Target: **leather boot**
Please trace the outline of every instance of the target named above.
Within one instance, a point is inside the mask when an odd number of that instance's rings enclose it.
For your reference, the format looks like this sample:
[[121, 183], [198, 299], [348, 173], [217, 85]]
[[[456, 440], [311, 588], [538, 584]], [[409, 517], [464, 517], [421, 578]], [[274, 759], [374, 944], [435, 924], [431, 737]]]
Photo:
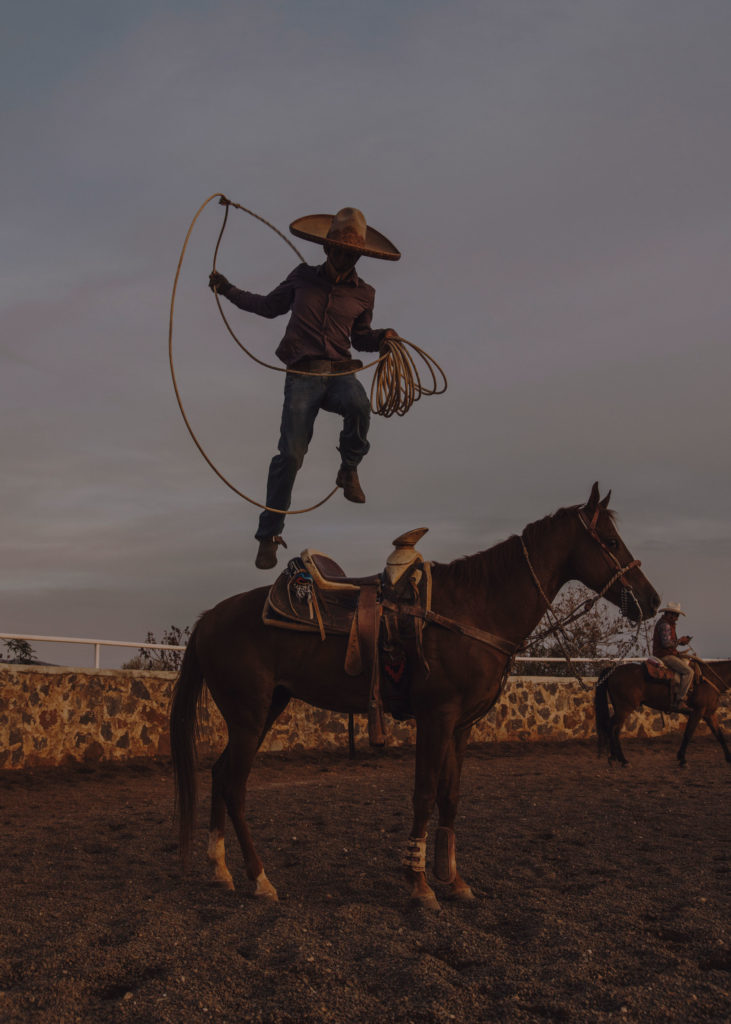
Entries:
[[674, 688], [673, 695], [672, 710], [681, 713], [686, 713], [691, 710], [687, 701], [687, 695], [681, 696], [678, 690]]
[[350, 501], [356, 503], [366, 503], [366, 498], [359, 481], [357, 470], [353, 467], [349, 467], [341, 465], [336, 478], [336, 486], [343, 488], [345, 498]]
[[263, 570], [267, 570], [273, 568], [277, 562], [277, 546], [281, 544], [284, 548], [288, 547], [281, 536], [274, 536], [260, 540], [258, 552], [255, 561], [256, 567]]

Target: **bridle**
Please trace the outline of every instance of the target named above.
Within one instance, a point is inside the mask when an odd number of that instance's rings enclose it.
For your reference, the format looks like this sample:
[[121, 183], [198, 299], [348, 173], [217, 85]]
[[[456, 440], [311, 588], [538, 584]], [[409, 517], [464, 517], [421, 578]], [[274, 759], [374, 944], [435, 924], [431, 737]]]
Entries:
[[638, 622], [638, 633], [642, 620], [641, 607], [633, 589], [623, 578], [627, 573], [641, 565], [640, 560], [634, 559], [623, 566], [599, 533], [597, 527], [600, 509], [597, 505], [590, 521], [585, 517], [583, 507], [577, 508], [578, 519], [582, 526], [600, 547], [611, 569], [615, 570], [603, 587], [591, 598], [583, 602], [562, 619], [558, 618], [552, 604], [545, 591], [531, 561], [525, 540], [525, 530], [520, 537], [522, 551], [531, 576], [546, 606], [546, 614], [554, 619], [554, 623], [541, 633], [531, 637], [531, 644], [555, 633], [564, 656], [570, 664], [571, 658], [565, 649], [563, 641], [569, 642], [563, 628], [589, 612], [617, 581], [622, 580], [622, 589], [620, 597], [620, 609], [625, 618], [632, 602], [639, 613]]
[[622, 589], [620, 599], [620, 609], [626, 618], [630, 598], [641, 615], [641, 608], [633, 588], [622, 578], [633, 569], [640, 567], [641, 563], [640, 559], [634, 559], [625, 566], [621, 564], [607, 544], [598, 533], [597, 526], [600, 508], [598, 504], [594, 511], [591, 521], [587, 522], [581, 507], [577, 510], [579, 521], [589, 534], [599, 545], [602, 551], [616, 571], [612, 577], [597, 596], [594, 603], [606, 593], [618, 580], [622, 580]]

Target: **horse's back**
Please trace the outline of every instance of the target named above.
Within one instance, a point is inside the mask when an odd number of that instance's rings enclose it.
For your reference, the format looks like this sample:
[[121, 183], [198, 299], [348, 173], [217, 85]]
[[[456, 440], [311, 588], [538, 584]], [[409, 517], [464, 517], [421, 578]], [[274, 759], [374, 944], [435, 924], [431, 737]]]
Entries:
[[201, 615], [196, 627], [196, 632], [199, 638], [205, 641], [229, 632], [238, 633], [263, 627], [261, 616], [269, 587], [259, 587], [252, 590], [243, 592], [224, 599]]

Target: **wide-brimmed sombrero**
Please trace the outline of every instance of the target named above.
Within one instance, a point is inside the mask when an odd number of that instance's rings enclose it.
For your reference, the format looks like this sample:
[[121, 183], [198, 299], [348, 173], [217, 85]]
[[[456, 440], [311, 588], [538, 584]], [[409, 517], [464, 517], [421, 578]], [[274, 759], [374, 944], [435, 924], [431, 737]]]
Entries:
[[329, 243], [361, 254], [380, 259], [397, 260], [401, 257], [400, 251], [383, 235], [366, 224], [365, 216], [357, 208], [345, 207], [334, 215], [326, 214], [318, 214], [301, 217], [291, 223], [290, 230], [294, 235], [320, 244]]

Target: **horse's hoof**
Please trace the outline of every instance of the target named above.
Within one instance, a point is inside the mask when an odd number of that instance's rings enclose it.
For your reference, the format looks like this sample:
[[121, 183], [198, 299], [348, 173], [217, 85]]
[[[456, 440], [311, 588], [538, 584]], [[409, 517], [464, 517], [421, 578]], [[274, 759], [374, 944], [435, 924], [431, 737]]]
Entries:
[[441, 912], [441, 907], [435, 894], [432, 892], [418, 896], [411, 897], [411, 903], [412, 907], [430, 912]]
[[686, 761], [684, 760], [680, 760], [678, 766], [679, 768], [683, 769], [687, 769], [688, 766]]
[[274, 901], [278, 901], [278, 895], [276, 890], [268, 879], [263, 869], [255, 881], [256, 886], [253, 896], [259, 898], [268, 899]]
[[228, 891], [233, 891], [236, 889], [232, 878], [220, 878], [214, 877], [211, 881], [211, 885], [216, 888]]
[[450, 891], [449, 896], [451, 900], [467, 903], [475, 902], [476, 898], [472, 890], [469, 886], [466, 885], [457, 889]]

